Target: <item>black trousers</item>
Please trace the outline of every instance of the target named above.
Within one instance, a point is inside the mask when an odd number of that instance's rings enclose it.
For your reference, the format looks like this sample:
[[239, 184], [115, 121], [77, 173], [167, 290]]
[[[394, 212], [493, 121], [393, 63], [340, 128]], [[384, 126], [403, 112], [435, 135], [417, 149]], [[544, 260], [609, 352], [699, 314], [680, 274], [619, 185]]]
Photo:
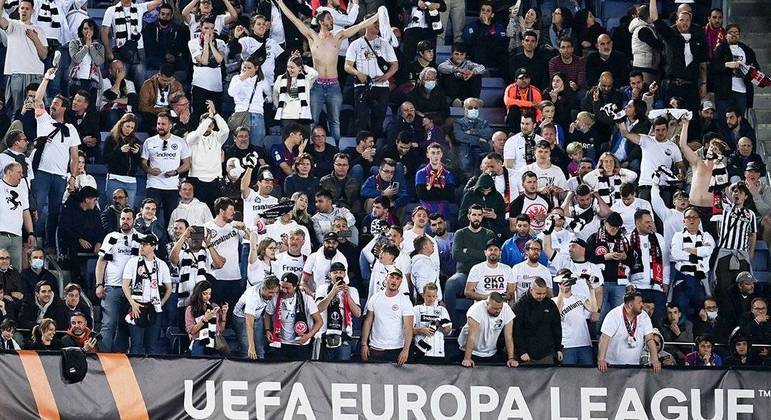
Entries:
[[221, 196], [221, 185], [219, 179], [207, 182], [196, 178], [187, 178], [194, 184], [195, 192], [195, 197], [208, 206], [214, 215], [214, 201]]
[[383, 122], [385, 118], [388, 102], [390, 92], [388, 87], [372, 87], [368, 89], [364, 86], [354, 86], [355, 110], [356, 132], [364, 130], [373, 132], [377, 138], [381, 137]]
[[310, 360], [311, 358], [313, 346], [313, 338], [307, 345], [292, 345], [284, 344], [279, 348], [267, 347], [267, 351], [266, 358], [271, 361], [301, 361]]
[[155, 188], [146, 188], [146, 194], [147, 198], [153, 198], [157, 203], [156, 217], [159, 219], [164, 221], [164, 227], [168, 227], [172, 211], [176, 208], [179, 203], [179, 190], [163, 190]]

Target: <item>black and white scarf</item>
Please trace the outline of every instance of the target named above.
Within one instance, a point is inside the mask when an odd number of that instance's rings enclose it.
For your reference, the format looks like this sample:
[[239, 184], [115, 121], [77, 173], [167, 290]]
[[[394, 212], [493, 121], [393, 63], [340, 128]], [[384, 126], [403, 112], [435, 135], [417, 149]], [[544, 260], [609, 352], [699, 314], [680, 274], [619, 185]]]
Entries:
[[603, 201], [610, 206], [613, 202], [621, 199], [620, 187], [623, 182], [619, 175], [612, 175], [608, 176], [601, 173], [601, 174], [598, 178], [596, 189]]
[[[689, 275], [699, 280], [705, 279], [709, 270], [709, 260], [710, 256], [699, 257], [698, 255], [690, 254], [689, 257], [689, 261], [685, 262], [679, 261], [675, 263], [675, 267], [680, 273]], [[683, 250], [690, 248], [695, 248], [697, 249], [703, 246], [703, 234], [700, 230], [693, 234], [689, 233], [687, 229], [682, 230], [683, 241]]]
[[149, 267], [144, 257], [140, 257], [137, 262], [137, 269], [131, 285], [131, 289], [132, 297], [138, 302], [143, 300], [144, 295], [145, 279], [151, 289], [150, 296], [151, 301], [149, 302], [154, 308], [157, 313], [162, 312], [161, 302], [159, 290], [160, 285], [158, 276], [159, 270], [158, 258], [154, 258]]
[[41, 2], [39, 11], [37, 17], [37, 21], [40, 23], [50, 25], [50, 27], [56, 29], [61, 28], [61, 20], [59, 11], [55, 1], [51, 0], [42, 0]]
[[[311, 112], [309, 104], [309, 97], [304, 74], [300, 72], [296, 78], [297, 95], [300, 101], [301, 110], [300, 113], [300, 119], [311, 119]], [[281, 119], [282, 117], [283, 110], [289, 100], [289, 90], [292, 87], [288, 85], [289, 77], [286, 75], [278, 80], [280, 90], [276, 114], [276, 119]]]
[[179, 266], [179, 283], [177, 288], [178, 302], [178, 307], [183, 308], [189, 304], [190, 294], [198, 282], [203, 279], [203, 276], [209, 272], [207, 264], [207, 260], [208, 254], [206, 249], [202, 248], [194, 252], [187, 246], [181, 251]]
[[116, 7], [114, 17], [114, 30], [116, 42], [116, 46], [119, 48], [123, 46], [128, 40], [137, 41], [141, 38], [141, 34], [139, 31], [139, 14], [136, 5], [132, 3], [129, 9], [129, 13], [127, 15], [124, 8], [119, 3]]
[[139, 245], [138, 241], [140, 237], [135, 231], [128, 234], [125, 234], [121, 232], [114, 232], [109, 235], [107, 242], [109, 246], [100, 248], [100, 253], [103, 257], [105, 261], [112, 261], [114, 257], [114, 249], [119, 240], [123, 240], [125, 246], [129, 246], [129, 240], [130, 242], [132, 256], [139, 256]]
[[708, 191], [712, 193], [713, 198], [712, 215], [709, 221], [716, 222], [721, 222], [723, 209], [722, 203], [723, 199], [723, 191], [730, 184], [729, 180], [729, 176], [725, 162], [727, 160], [722, 156], [713, 154], [708, 151], [706, 157], [707, 160], [711, 160], [713, 163]]
[[[214, 350], [215, 346], [215, 338], [217, 331], [217, 327], [218, 317], [216, 316], [205, 322], [207, 324], [199, 330], [196, 338], [191, 342], [190, 347], [192, 351], [193, 342], [198, 340], [205, 348]], [[196, 324], [201, 321], [205, 314], [206, 310], [213, 310], [214, 306], [210, 303], [207, 303], [205, 308], [202, 314], [198, 316], [195, 316], [195, 320]]]
[[525, 158], [526, 164], [530, 164], [535, 162], [535, 150], [536, 148], [535, 133], [532, 133], [528, 136], [523, 133], [522, 135], [525, 145]]

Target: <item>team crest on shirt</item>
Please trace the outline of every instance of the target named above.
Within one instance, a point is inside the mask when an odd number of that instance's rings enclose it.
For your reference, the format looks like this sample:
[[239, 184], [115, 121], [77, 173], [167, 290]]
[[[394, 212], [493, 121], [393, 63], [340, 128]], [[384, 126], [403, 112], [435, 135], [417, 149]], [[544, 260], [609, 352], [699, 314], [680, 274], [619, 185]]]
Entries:
[[604, 255], [608, 253], [608, 248], [604, 246], [598, 246], [595, 251], [595, 255], [600, 256]]
[[208, 229], [211, 235], [211, 239], [215, 239], [213, 238], [217, 237], [218, 233], [216, 230], [212, 229]]
[[174, 143], [171, 144], [171, 149], [173, 150], [177, 150], [179, 148], [178, 144]]
[[501, 319], [496, 319], [495, 323], [494, 324], [493, 328], [497, 330], [497, 329], [501, 329], [503, 324], [503, 320]]
[[672, 151], [671, 150], [667, 148], [668, 149], [665, 149], [664, 153], [666, 154], [664, 155], [670, 156], [672, 155]]
[[18, 201], [19, 196], [18, 192], [17, 192], [13, 190], [7, 190], [7, 191], [9, 195], [10, 196], [6, 197], [6, 202], [12, 206], [10, 210], [12, 211], [17, 209], [21, 204], [22, 203]]
[[540, 220], [545, 220], [547, 213], [547, 208], [540, 203], [532, 203], [525, 209], [524, 213], [528, 215], [531, 221], [531, 225], [536, 229], [540, 229], [544, 227], [545, 222]]
[[392, 307], [392, 311], [396, 312], [399, 311], [400, 308], [398, 304], [393, 304]]
[[305, 334], [308, 330], [308, 326], [306, 322], [301, 321], [296, 323], [295, 322], [294, 330], [296, 334], [301, 335]]

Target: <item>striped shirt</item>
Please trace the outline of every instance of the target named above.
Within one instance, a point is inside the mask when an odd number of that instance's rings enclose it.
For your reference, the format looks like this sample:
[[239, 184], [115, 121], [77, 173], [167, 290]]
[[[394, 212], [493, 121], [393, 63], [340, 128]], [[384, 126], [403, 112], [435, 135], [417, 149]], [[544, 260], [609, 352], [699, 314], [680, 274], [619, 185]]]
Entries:
[[757, 232], [756, 217], [755, 213], [751, 210], [744, 208], [734, 208], [733, 203], [724, 203], [724, 208], [719, 236], [720, 240], [719, 244], [719, 248], [724, 249], [745, 251], [749, 250], [749, 243], [750, 235]]

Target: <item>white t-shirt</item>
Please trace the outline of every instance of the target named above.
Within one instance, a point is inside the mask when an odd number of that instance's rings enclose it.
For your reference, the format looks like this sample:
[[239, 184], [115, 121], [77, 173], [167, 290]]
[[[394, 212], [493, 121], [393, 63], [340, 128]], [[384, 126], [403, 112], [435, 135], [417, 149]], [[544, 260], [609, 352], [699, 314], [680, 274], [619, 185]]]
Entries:
[[[130, 5], [137, 8], [138, 19], [136, 28], [129, 26], [127, 21], [127, 31], [130, 36], [133, 32], [141, 35], [137, 43], [139, 49], [143, 49], [144, 47], [142, 34], [143, 16], [148, 10], [148, 2], [143, 3], [133, 3]], [[102, 22], [103, 27], [112, 27], [112, 39], [115, 40], [115, 34], [116, 30], [115, 21], [115, 14], [118, 7], [122, 8], [128, 21], [130, 17], [130, 8], [124, 7], [119, 3], [109, 7], [105, 11]]]
[[650, 203], [646, 200], [636, 197], [630, 206], [623, 204], [623, 200], [616, 200], [610, 208], [621, 215], [623, 222], [623, 226], [628, 233], [635, 229], [634, 218], [635, 212], [639, 209], [644, 209], [651, 212], [651, 216], [656, 220]]
[[[504, 160], [513, 160], [513, 166], [509, 169], [517, 172], [527, 165], [525, 154], [526, 149], [524, 136], [520, 133], [517, 134], [507, 139], [504, 145], [504, 152], [503, 154]], [[545, 139], [536, 133], [534, 143], [537, 144], [540, 141]]]
[[[157, 257], [153, 259], [157, 262], [157, 276], [150, 276], [150, 278], [145, 277], [143, 280], [143, 293], [142, 297], [133, 297], [139, 303], [149, 303], [153, 301], [153, 289], [158, 289], [160, 284], [164, 284], [170, 287], [172, 283], [169, 268], [165, 262]], [[123, 279], [129, 278], [133, 282], [137, 274], [137, 268], [141, 257], [131, 257], [125, 265], [123, 273]], [[154, 263], [147, 263], [147, 269], [153, 270]], [[159, 291], [161, 299], [164, 293]]]
[[[327, 297], [328, 291], [328, 286], [323, 288], [318, 288], [316, 291], [316, 305]], [[322, 326], [318, 332], [322, 334], [327, 331], [327, 310], [323, 310], [325, 311], [320, 311], [320, 315], [322, 319]], [[352, 298], [356, 302], [360, 302], [359, 294], [357, 288], [353, 287], [349, 287], [349, 292]], [[337, 296], [340, 300], [339, 311], [341, 315], [343, 315], [344, 305], [342, 300], [346, 299], [344, 292], [340, 291]]]
[[566, 190], [567, 188], [567, 181], [563, 172], [558, 166], [551, 164], [545, 169], [541, 167], [535, 162], [525, 166], [522, 170], [517, 173], [517, 179], [519, 179], [521, 184], [521, 175], [527, 170], [534, 172], [538, 178], [538, 188], [540, 189], [545, 187], [548, 185], [553, 185]]
[[582, 297], [585, 299], [589, 297], [590, 289], [586, 283], [586, 279], [590, 280], [592, 290], [602, 286], [604, 283], [604, 278], [602, 274], [603, 265], [596, 264], [586, 261], [578, 263], [573, 261], [568, 255], [558, 253], [553, 258], [550, 264], [558, 271], [564, 268], [569, 269], [573, 275], [579, 279], [572, 288], [572, 295]]
[[0, 220], [0, 232], [9, 233], [16, 235], [21, 236], [23, 223], [23, 211], [29, 209], [29, 191], [26, 183], [23, 179], [15, 186], [8, 184], [3, 180], [0, 183]]
[[283, 17], [279, 7], [271, 6], [271, 14], [268, 18], [271, 24], [270, 29], [270, 38], [277, 42], [279, 44], [285, 44], [285, 35], [283, 25]]
[[[281, 344], [304, 345], [308, 343], [300, 343], [295, 340], [299, 337], [295, 331], [295, 310], [297, 303], [297, 294], [289, 298], [282, 298], [280, 311], [281, 321]], [[304, 292], [298, 292], [303, 294], [307, 327], [309, 332], [313, 327], [313, 322], [312, 315], [318, 313], [318, 309], [313, 297], [303, 293]], [[269, 313], [275, 315], [277, 304], [278, 295], [272, 301], [269, 308], [264, 309]]]
[[419, 254], [412, 258], [411, 277], [412, 283], [414, 284], [416, 294], [422, 294], [424, 289], [427, 284], [432, 283], [437, 286], [437, 302], [442, 302], [442, 292], [439, 280], [440, 271], [440, 267], [434, 264], [430, 257], [420, 254]]
[[516, 283], [511, 267], [502, 263], [498, 263], [496, 267], [490, 267], [486, 261], [473, 265], [467, 278], [467, 283], [472, 282], [476, 282], [475, 292], [481, 294], [488, 295], [493, 292], [497, 292], [505, 296], [508, 284]]
[[313, 282], [314, 290], [321, 288], [325, 288], [329, 281], [329, 272], [332, 263], [339, 262], [343, 264], [347, 270], [348, 264], [346, 257], [339, 251], [336, 251], [335, 256], [330, 260], [325, 257], [323, 253], [323, 247], [322, 247], [308, 257], [303, 268], [303, 272], [311, 276]]
[[[392, 46], [379, 36], [370, 42], [368, 47], [365, 37], [361, 37], [350, 43], [345, 56], [345, 61], [352, 61], [357, 70], [373, 79], [380, 76], [384, 75], [383, 71], [378, 67], [377, 61], [377, 57], [383, 58], [387, 63], [393, 63], [398, 61]], [[388, 87], [388, 80], [375, 83], [373, 80], [372, 86], [379, 87]], [[364, 86], [357, 78], [354, 82], [355, 86]]]
[[[564, 300], [562, 311], [560, 312], [562, 327], [562, 344], [564, 348], [573, 348], [591, 346], [591, 340], [586, 319], [590, 316], [591, 312], [586, 309], [585, 300], [572, 294], [570, 297]], [[557, 304], [558, 298], [556, 297], [552, 299]]]
[[[449, 314], [444, 306], [440, 306], [435, 303], [433, 306], [421, 305], [413, 307], [414, 319], [414, 324], [415, 328], [422, 328], [429, 327], [433, 321], [450, 320]], [[418, 343], [422, 341], [430, 345], [431, 349], [425, 352], [425, 355], [431, 357], [445, 357], [444, 342], [444, 334], [441, 329], [437, 329], [433, 336], [429, 336], [415, 335], [414, 340], [414, 346], [418, 346]]]
[[[741, 77], [741, 71], [737, 69], [733, 70], [732, 83], [732, 91], [739, 93], [746, 93], [747, 89], [743, 77]], [[729, 45], [730, 50], [733, 57], [732, 60], [741, 63], [746, 64], [746, 56], [743, 49], [739, 45], [733, 44], [735, 45]]]
[[[401, 249], [400, 255], [405, 254], [409, 260], [409, 256], [414, 249], [414, 240], [419, 236], [412, 229], [408, 230], [405, 230], [403, 234], [403, 240], [400, 247]], [[434, 252], [430, 256], [433, 261], [438, 265], [440, 265], [439, 248], [435, 238], [433, 236], [426, 234], [426, 236], [430, 239], [434, 246]]]
[[249, 263], [247, 267], [247, 282], [248, 286], [258, 285], [261, 284], [267, 275], [271, 274], [275, 275], [277, 270], [277, 266], [276, 261], [271, 261], [270, 265], [265, 264], [262, 260], [259, 259], [253, 263]]
[[[652, 185], [652, 176], [657, 168], [662, 165], [668, 169], [672, 168], [675, 163], [683, 161], [681, 152], [678, 145], [668, 140], [664, 142], [658, 142], [653, 138], [644, 134], [640, 134], [640, 146], [642, 150], [642, 156], [639, 183], [640, 186], [648, 186]], [[668, 185], [665, 177], [661, 177], [659, 185]]]
[[164, 149], [164, 141], [157, 135], [146, 139], [142, 146], [141, 158], [148, 161], [149, 167], [160, 169], [161, 173], [157, 176], [147, 173], [146, 187], [164, 190], [175, 190], [179, 189], [179, 176], [176, 175], [168, 177], [163, 174], [169, 171], [176, 170], [180, 165], [183, 160], [191, 157], [189, 146], [185, 140], [175, 135], [170, 135], [166, 142], [166, 146]]
[[[476, 340], [474, 349], [472, 354], [479, 357], [489, 357], [494, 356], [497, 351], [497, 341], [504, 328], [504, 326], [513, 321], [515, 315], [509, 305], [504, 304], [500, 313], [497, 317], [492, 317], [487, 310], [487, 299], [474, 303], [467, 312], [467, 318], [473, 319], [479, 323], [479, 335]], [[465, 352], [465, 346], [468, 341], [468, 323], [461, 330], [458, 338], [458, 342], [461, 350]]]
[[214, 219], [204, 225], [206, 229], [211, 230], [211, 243], [217, 251], [226, 261], [222, 268], [213, 270], [213, 274], [218, 280], [229, 281], [240, 281], [241, 277], [239, 264], [240, 244], [243, 239], [244, 235], [243, 231], [234, 228], [232, 223], [226, 223], [223, 227], [219, 227]]
[[639, 365], [642, 352], [645, 345], [645, 335], [652, 333], [653, 327], [650, 319], [647, 313], [643, 311], [637, 318], [637, 327], [632, 339], [631, 339], [626, 326], [623, 313], [623, 304], [609, 311], [606, 316], [602, 325], [601, 330], [602, 334], [609, 336], [610, 340], [606, 356], [606, 361], [611, 365]]
[[303, 231], [306, 239], [301, 249], [301, 252], [306, 255], [312, 254], [310, 235], [306, 227], [297, 223], [296, 221], [292, 220], [287, 224], [282, 223], [280, 219], [278, 219], [273, 223], [265, 226], [266, 233], [260, 236], [260, 240], [266, 237], [271, 238], [278, 243], [282, 243], [282, 235], [287, 234], [291, 231], [299, 229]]
[[[45, 146], [37, 170], [56, 175], [65, 176], [69, 172], [70, 156], [70, 151], [71, 147], [78, 147], [81, 143], [80, 137], [75, 127], [67, 122], [66, 126], [69, 130], [69, 136], [64, 137], [61, 131], [54, 136]], [[46, 110], [36, 110], [37, 130], [38, 137], [46, 136], [54, 131], [56, 122]]]
[[269, 305], [271, 301], [263, 299], [259, 292], [261, 285], [254, 286], [248, 287], [246, 289], [237, 302], [233, 310], [233, 315], [244, 318], [246, 313], [257, 318], [254, 322], [261, 322], [260, 317], [264, 311], [271, 315], [274, 308]]
[[[243, 218], [244, 222], [247, 226], [251, 226], [255, 225], [258, 215], [258, 213], [278, 203], [278, 198], [269, 195], [264, 197], [260, 195], [252, 189], [250, 189], [247, 198], [243, 200]], [[306, 242], [309, 242], [309, 236], [306, 236]]]
[[5, 32], [7, 36], [7, 51], [11, 54], [7, 54], [5, 63], [4, 72], [5, 75], [19, 74], [44, 75], [44, 62], [40, 60], [33, 42], [26, 34], [27, 29], [35, 30], [42, 45], [48, 46], [44, 30], [37, 26], [31, 24], [27, 26], [18, 20], [12, 19], [8, 19], [8, 26]]
[[[369, 284], [368, 299], [386, 289], [386, 279], [390, 270], [395, 267], [401, 269], [404, 276], [406, 275], [399, 263], [398, 258], [393, 265], [385, 265], [378, 259], [372, 266]], [[409, 293], [409, 287], [406, 279], [403, 278], [399, 288], [399, 293]]]
[[106, 264], [104, 276], [104, 282], [105, 286], [122, 286], [124, 268], [129, 260], [132, 256], [132, 249], [136, 247], [138, 250], [138, 245], [133, 242], [133, 236], [136, 232], [133, 230], [127, 234], [120, 232], [111, 232], [107, 234], [102, 242], [102, 246], [99, 251], [100, 256], [110, 252], [112, 257]]
[[513, 266], [512, 269], [514, 280], [517, 285], [516, 294], [516, 300], [525, 295], [530, 287], [531, 283], [535, 277], [540, 277], [544, 279], [549, 289], [552, 289], [552, 278], [551, 273], [548, 268], [539, 263], [538, 263], [536, 267], [531, 267], [526, 260]]
[[[221, 66], [211, 67], [207, 65], [196, 65], [196, 59], [202, 55], [203, 49], [201, 42], [197, 39], [193, 39], [188, 42], [188, 47], [194, 64], [193, 68], [192, 85], [201, 88], [214, 92], [223, 92], [223, 83]], [[217, 38], [216, 43], [217, 50], [225, 59], [228, 54], [228, 48], [223, 40]], [[210, 51], [210, 57], [214, 56]]]
[[283, 252], [276, 255], [276, 269], [275, 274], [280, 280], [284, 273], [289, 272], [295, 273], [301, 279], [303, 268], [308, 257], [306, 255], [302, 254], [296, 256], [292, 255], [288, 252]]
[[374, 295], [367, 303], [366, 310], [374, 313], [374, 319], [369, 338], [369, 346], [375, 349], [382, 350], [402, 349], [404, 345], [404, 324], [407, 323], [412, 326], [414, 322], [414, 315], [413, 306], [408, 296], [398, 292], [395, 296], [389, 297], [384, 291]]

